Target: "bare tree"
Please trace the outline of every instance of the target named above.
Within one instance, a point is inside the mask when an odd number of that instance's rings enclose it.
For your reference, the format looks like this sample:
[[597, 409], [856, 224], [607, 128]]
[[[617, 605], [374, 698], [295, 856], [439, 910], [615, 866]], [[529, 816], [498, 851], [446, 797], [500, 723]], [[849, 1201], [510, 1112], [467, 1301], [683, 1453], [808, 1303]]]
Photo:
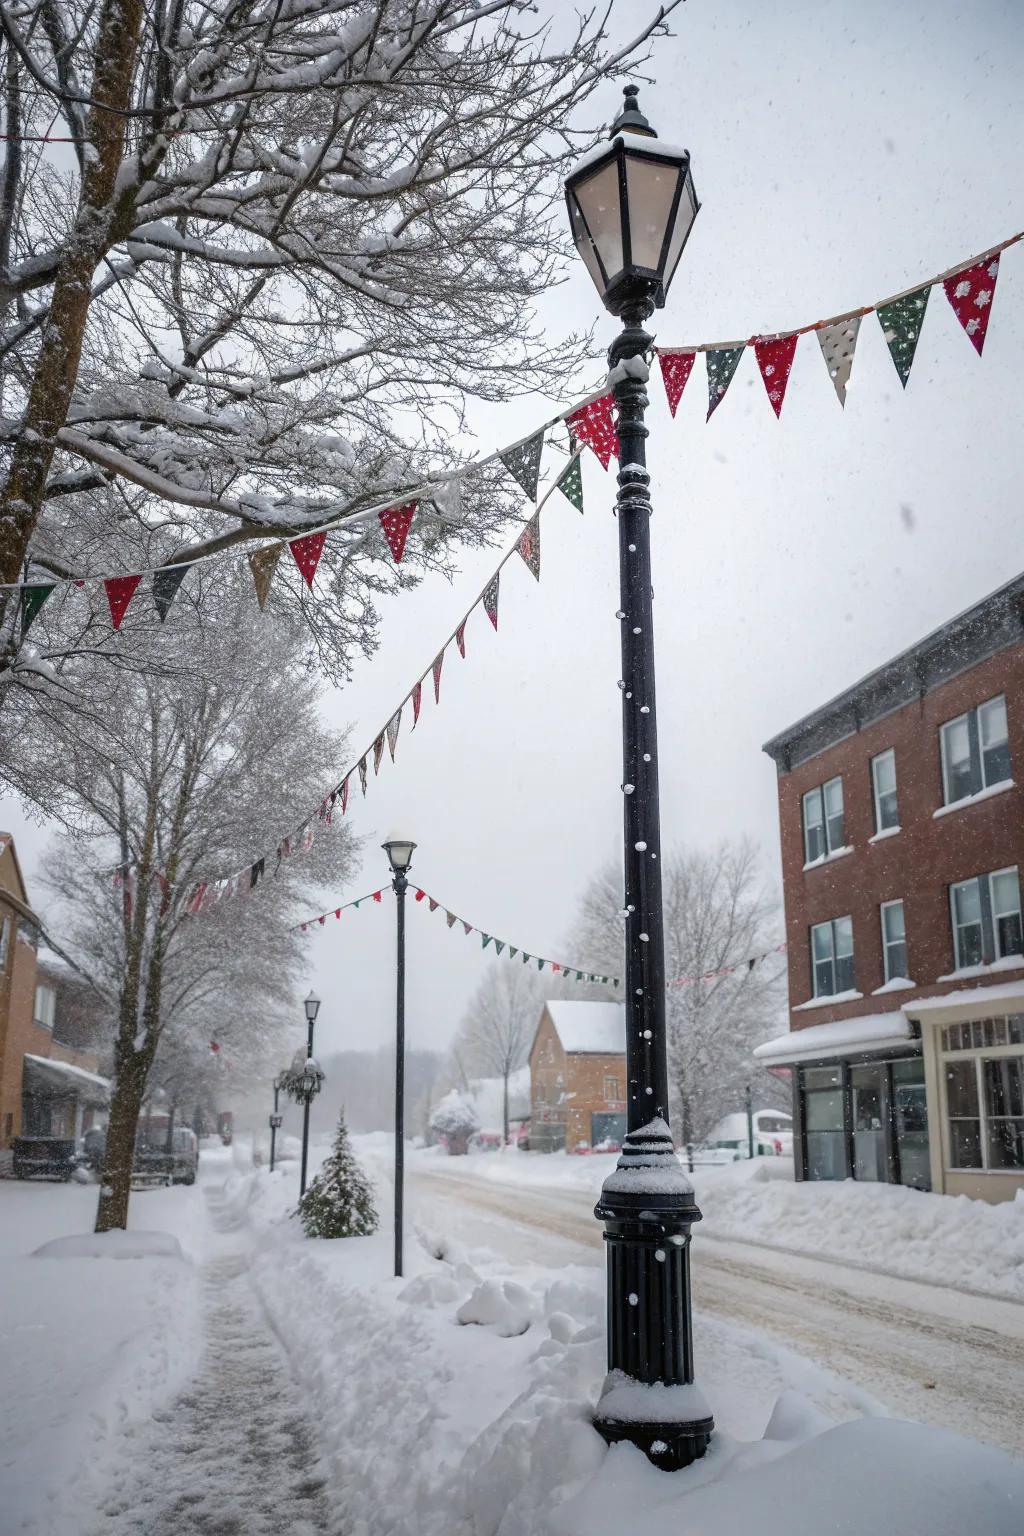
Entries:
[[544, 993], [539, 976], [521, 966], [497, 964], [489, 970], [476, 989], [462, 1019], [453, 1047], [453, 1056], [461, 1076], [468, 1067], [469, 1073], [501, 1077], [503, 1098], [503, 1139], [507, 1144], [509, 1137], [509, 1078], [526, 1062]]
[[[49, 864], [49, 888], [63, 904], [69, 949], [111, 997], [116, 1010], [115, 1077], [97, 1230], [126, 1225], [136, 1124], [162, 1040], [190, 1036], [209, 1041], [213, 1017], [221, 1042], [257, 1059], [263, 1031], [278, 1029], [298, 979], [300, 942], [290, 930], [298, 899], [313, 900], [324, 877], [342, 878], [352, 865], [351, 839], [343, 826], [323, 830], [310, 849], [282, 860], [278, 869], [257, 866], [230, 885], [238, 893], [211, 906], [217, 879], [237, 871], [260, 847], [275, 846], [281, 827], [295, 824], [319, 794], [343, 747], [318, 718], [314, 680], [302, 669], [295, 625], [261, 623], [245, 596], [219, 592], [220, 625], [197, 629], [185, 656], [170, 631], [160, 638], [165, 671], [160, 677], [112, 675], [94, 662], [88, 695], [79, 710], [28, 710], [5, 763], [6, 776], [23, 797], [63, 821], [71, 835], [59, 843]], [[203, 911], [190, 911], [185, 897], [198, 881], [210, 882]]]
[[[783, 1000], [784, 966], [780, 955], [749, 964], [779, 942], [776, 905], [761, 883], [756, 846], [745, 840], [723, 843], [709, 852], [677, 850], [664, 857], [662, 868], [667, 988], [666, 1005], [671, 1105], [678, 1144], [704, 1138], [723, 1114], [741, 1107], [747, 1082], [770, 1102], [785, 1102], [785, 1095], [773, 1078], [754, 1062], [751, 1050], [769, 1033]], [[624, 959], [621, 873], [611, 865], [592, 881], [583, 898], [572, 942], [582, 964], [622, 974]]]
[[[99, 504], [146, 527], [154, 561], [181, 560], [355, 516], [383, 498], [447, 481], [465, 460], [456, 445], [469, 399], [498, 401], [533, 391], [559, 392], [590, 348], [587, 338], [546, 335], [534, 302], [560, 278], [569, 241], [559, 197], [566, 164], [596, 137], [578, 118], [594, 90], [643, 58], [677, 0], [650, 13], [620, 49], [608, 44], [608, 10], [537, 25], [527, 0], [91, 0], [0, 0], [6, 153], [0, 177], [0, 440], [7, 466], [0, 485], [0, 582], [18, 582], [26, 565], [65, 577], [82, 554], [75, 511], [95, 490], [116, 489]], [[511, 508], [499, 476], [479, 474], [439, 493], [409, 565], [443, 562], [447, 542], [486, 539]], [[327, 550], [335, 610], [314, 635], [322, 651], [334, 657], [332, 621], [394, 582], [375, 523], [349, 523]], [[4, 649], [18, 649], [9, 614]]]

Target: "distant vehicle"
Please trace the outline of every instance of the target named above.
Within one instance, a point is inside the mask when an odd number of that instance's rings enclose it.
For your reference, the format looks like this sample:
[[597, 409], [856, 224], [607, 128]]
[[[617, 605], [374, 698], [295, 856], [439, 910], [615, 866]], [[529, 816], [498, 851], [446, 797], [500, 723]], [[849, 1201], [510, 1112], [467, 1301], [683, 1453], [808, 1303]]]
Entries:
[[470, 1152], [488, 1152], [500, 1150], [502, 1143], [502, 1137], [499, 1132], [485, 1131], [478, 1131], [469, 1138], [468, 1148]]
[[[185, 1126], [173, 1129], [171, 1149], [167, 1149], [163, 1134], [151, 1145], [146, 1145], [142, 1129], [137, 1135], [133, 1170], [133, 1181], [146, 1184], [194, 1184], [198, 1167], [198, 1142], [194, 1132]], [[95, 1173], [101, 1173], [105, 1154], [106, 1129], [92, 1129], [84, 1139], [84, 1160]]]
[[76, 1150], [74, 1139], [34, 1136], [19, 1136], [12, 1140], [13, 1171], [16, 1178], [21, 1179], [40, 1177], [66, 1182], [70, 1180], [76, 1165]]
[[[754, 1156], [780, 1156], [792, 1153], [792, 1116], [784, 1110], [762, 1109], [753, 1112]], [[725, 1116], [713, 1130], [705, 1146], [735, 1152], [739, 1160], [749, 1155], [748, 1123], [745, 1112], [740, 1111]]]
[[579, 1141], [571, 1150], [574, 1155], [590, 1155], [592, 1150], [589, 1141]]
[[622, 1152], [622, 1142], [616, 1138], [612, 1137], [606, 1137], [594, 1146], [592, 1150], [596, 1154], [617, 1154]]

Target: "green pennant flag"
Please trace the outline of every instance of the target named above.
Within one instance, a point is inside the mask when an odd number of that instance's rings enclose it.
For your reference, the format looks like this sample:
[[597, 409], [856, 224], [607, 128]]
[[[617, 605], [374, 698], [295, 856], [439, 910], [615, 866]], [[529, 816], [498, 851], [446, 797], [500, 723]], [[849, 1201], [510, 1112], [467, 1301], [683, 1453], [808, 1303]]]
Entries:
[[483, 933], [481, 934], [482, 942], [482, 949], [485, 950], [491, 942], [491, 936]]
[[579, 454], [571, 460], [560, 476], [556, 483], [556, 487], [582, 515], [584, 510], [582, 476], [581, 469], [581, 459]]
[[877, 314], [888, 348], [902, 384], [905, 390], [915, 354], [931, 288], [927, 286], [877, 308]]
[[735, 373], [745, 348], [741, 347], [711, 350], [705, 353], [706, 362], [709, 402], [707, 420], [711, 416], [723, 398]]
[[153, 575], [152, 588], [153, 601], [161, 623], [165, 620], [168, 611], [176, 596], [184, 578], [190, 568], [190, 563], [156, 570]]
[[528, 963], [531, 957], [527, 952], [523, 952], [522, 959], [524, 964]]
[[518, 949], [515, 947], [509, 946], [509, 959], [514, 958], [518, 952]]
[[545, 963], [547, 963], [542, 959], [538, 958], [537, 962], [538, 970], [542, 971]]
[[505, 942], [496, 940], [494, 941], [496, 953], [500, 955], [503, 951], [505, 947]]
[[56, 586], [55, 583], [41, 583], [28, 585], [21, 588], [21, 635], [22, 641], [39, 611]]
[[583, 978], [581, 971], [575, 971], [575, 981], [580, 982]]
[[539, 478], [539, 472], [545, 431], [542, 429], [527, 441], [498, 454], [501, 462], [531, 500], [536, 501]]

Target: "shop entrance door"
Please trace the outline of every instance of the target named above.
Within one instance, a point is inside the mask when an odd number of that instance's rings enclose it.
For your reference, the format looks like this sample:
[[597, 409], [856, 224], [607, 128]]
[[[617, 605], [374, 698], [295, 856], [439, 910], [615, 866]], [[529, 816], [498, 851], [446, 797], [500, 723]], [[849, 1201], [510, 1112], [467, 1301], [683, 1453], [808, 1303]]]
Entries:
[[864, 1181], [888, 1182], [887, 1126], [889, 1117], [888, 1071], [885, 1063], [853, 1067], [850, 1073], [854, 1151], [854, 1178]]

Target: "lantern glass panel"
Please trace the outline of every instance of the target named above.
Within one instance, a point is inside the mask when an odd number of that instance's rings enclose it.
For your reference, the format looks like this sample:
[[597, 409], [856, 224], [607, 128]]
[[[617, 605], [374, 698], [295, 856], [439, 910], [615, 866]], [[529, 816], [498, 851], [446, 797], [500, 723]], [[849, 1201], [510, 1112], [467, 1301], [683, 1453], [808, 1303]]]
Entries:
[[663, 277], [663, 284], [666, 291], [671, 283], [675, 269], [682, 254], [683, 247], [695, 220], [698, 209], [696, 195], [692, 178], [687, 167], [685, 174], [674, 226], [666, 259]]
[[602, 288], [623, 270], [623, 257], [621, 217], [617, 161], [613, 160], [576, 185], [573, 192], [591, 235], [604, 268], [606, 281], [597, 285]]
[[605, 278], [602, 272], [595, 248], [571, 197], [568, 204], [574, 242], [598, 291], [603, 292], [605, 285]]
[[662, 163], [644, 154], [632, 154], [627, 151], [625, 158], [632, 265], [656, 271], [660, 269], [662, 253], [679, 176], [679, 166]]

